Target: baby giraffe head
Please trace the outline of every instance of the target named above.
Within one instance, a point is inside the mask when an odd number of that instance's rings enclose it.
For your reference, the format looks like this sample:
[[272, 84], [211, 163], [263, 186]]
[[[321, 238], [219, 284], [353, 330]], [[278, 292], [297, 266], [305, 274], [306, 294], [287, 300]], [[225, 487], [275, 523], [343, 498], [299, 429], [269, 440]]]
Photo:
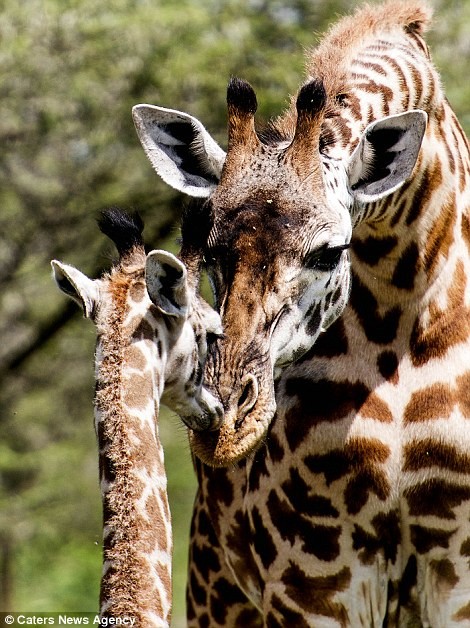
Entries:
[[[161, 401], [177, 413], [190, 428], [200, 430], [219, 428], [223, 418], [222, 404], [202, 385], [208, 344], [222, 335], [222, 326], [219, 314], [209, 306], [188, 282], [186, 266], [183, 262], [172, 254], [162, 250], [154, 250], [147, 255], [145, 267], [145, 281], [149, 298], [158, 311], [169, 332], [169, 348], [165, 370], [165, 383]], [[177, 332], [171, 335], [171, 329]]]
[[93, 320], [98, 329], [97, 362], [100, 354], [100, 344], [103, 334], [110, 333], [110, 309], [115, 308], [116, 298], [126, 298], [126, 317], [125, 326], [129, 334], [137, 340], [144, 334], [158, 345], [159, 364], [154, 365], [158, 381], [156, 394], [166, 405], [179, 414], [189, 427], [197, 429], [217, 429], [222, 421], [223, 411], [220, 403], [203, 385], [203, 377], [208, 341], [221, 335], [222, 331], [220, 316], [197, 294], [197, 287], [189, 284], [185, 264], [171, 253], [161, 250], [153, 250], [146, 257], [142, 237], [143, 226], [140, 219], [135, 220], [120, 210], [113, 209], [104, 212], [99, 224], [101, 230], [113, 240], [119, 252], [119, 261], [109, 273], [104, 274], [98, 279], [91, 279], [74, 267], [55, 260], [51, 262], [54, 278], [59, 288], [81, 306], [85, 317]]

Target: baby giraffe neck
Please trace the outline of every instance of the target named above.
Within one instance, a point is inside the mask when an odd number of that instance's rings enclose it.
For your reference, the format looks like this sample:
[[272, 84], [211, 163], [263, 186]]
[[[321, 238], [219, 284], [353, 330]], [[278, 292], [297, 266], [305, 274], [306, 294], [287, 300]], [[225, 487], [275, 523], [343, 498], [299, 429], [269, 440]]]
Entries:
[[122, 296], [116, 294], [99, 338], [96, 359], [97, 374], [96, 381], [95, 416], [100, 462], [100, 474], [103, 508], [103, 542], [104, 562], [100, 596], [101, 617], [135, 617], [135, 626], [169, 626], [171, 610], [171, 565], [172, 545], [171, 522], [162, 447], [158, 435], [158, 416], [159, 398], [163, 384], [163, 365], [155, 341], [152, 315], [148, 314], [136, 325]]

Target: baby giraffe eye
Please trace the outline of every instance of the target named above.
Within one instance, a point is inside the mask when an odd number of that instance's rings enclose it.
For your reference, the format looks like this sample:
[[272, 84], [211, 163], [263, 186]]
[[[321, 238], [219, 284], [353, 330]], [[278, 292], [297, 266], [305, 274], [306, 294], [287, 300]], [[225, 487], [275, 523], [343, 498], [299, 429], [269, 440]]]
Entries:
[[330, 247], [326, 245], [315, 250], [309, 253], [305, 259], [305, 266], [310, 269], [325, 272], [330, 272], [335, 269], [339, 262], [343, 251], [349, 248], [349, 244], [345, 244], [338, 246]]
[[223, 337], [223, 334], [208, 331], [206, 334], [206, 340], [207, 346], [209, 346], [216, 342], [218, 339]]

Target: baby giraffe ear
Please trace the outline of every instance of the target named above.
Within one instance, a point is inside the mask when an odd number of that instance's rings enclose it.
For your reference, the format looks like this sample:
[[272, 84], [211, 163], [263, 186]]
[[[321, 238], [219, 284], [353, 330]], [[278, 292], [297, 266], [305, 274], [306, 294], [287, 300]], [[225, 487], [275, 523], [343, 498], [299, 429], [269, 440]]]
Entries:
[[53, 277], [59, 289], [81, 306], [85, 317], [92, 318], [96, 312], [99, 300], [99, 291], [97, 283], [89, 278], [80, 271], [70, 265], [64, 264], [56, 260], [52, 260], [51, 264], [53, 272]]
[[148, 294], [152, 302], [155, 304], [162, 314], [178, 318], [184, 318], [188, 315], [189, 299], [189, 290], [187, 280], [187, 274], [185, 265], [176, 257], [171, 253], [161, 250], [153, 250], [147, 255], [145, 271], [145, 276]]

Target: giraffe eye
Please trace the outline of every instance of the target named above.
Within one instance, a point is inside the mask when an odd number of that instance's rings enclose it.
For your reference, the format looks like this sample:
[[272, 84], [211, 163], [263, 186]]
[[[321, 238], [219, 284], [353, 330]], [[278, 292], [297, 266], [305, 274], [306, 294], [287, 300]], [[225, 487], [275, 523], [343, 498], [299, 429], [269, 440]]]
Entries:
[[206, 340], [207, 346], [209, 346], [216, 342], [218, 339], [223, 337], [223, 334], [211, 332], [207, 332], [206, 335]]
[[343, 251], [349, 248], [349, 244], [341, 245], [340, 246], [330, 247], [326, 245], [309, 253], [305, 259], [305, 266], [310, 269], [323, 272], [332, 272], [337, 266], [341, 258]]

